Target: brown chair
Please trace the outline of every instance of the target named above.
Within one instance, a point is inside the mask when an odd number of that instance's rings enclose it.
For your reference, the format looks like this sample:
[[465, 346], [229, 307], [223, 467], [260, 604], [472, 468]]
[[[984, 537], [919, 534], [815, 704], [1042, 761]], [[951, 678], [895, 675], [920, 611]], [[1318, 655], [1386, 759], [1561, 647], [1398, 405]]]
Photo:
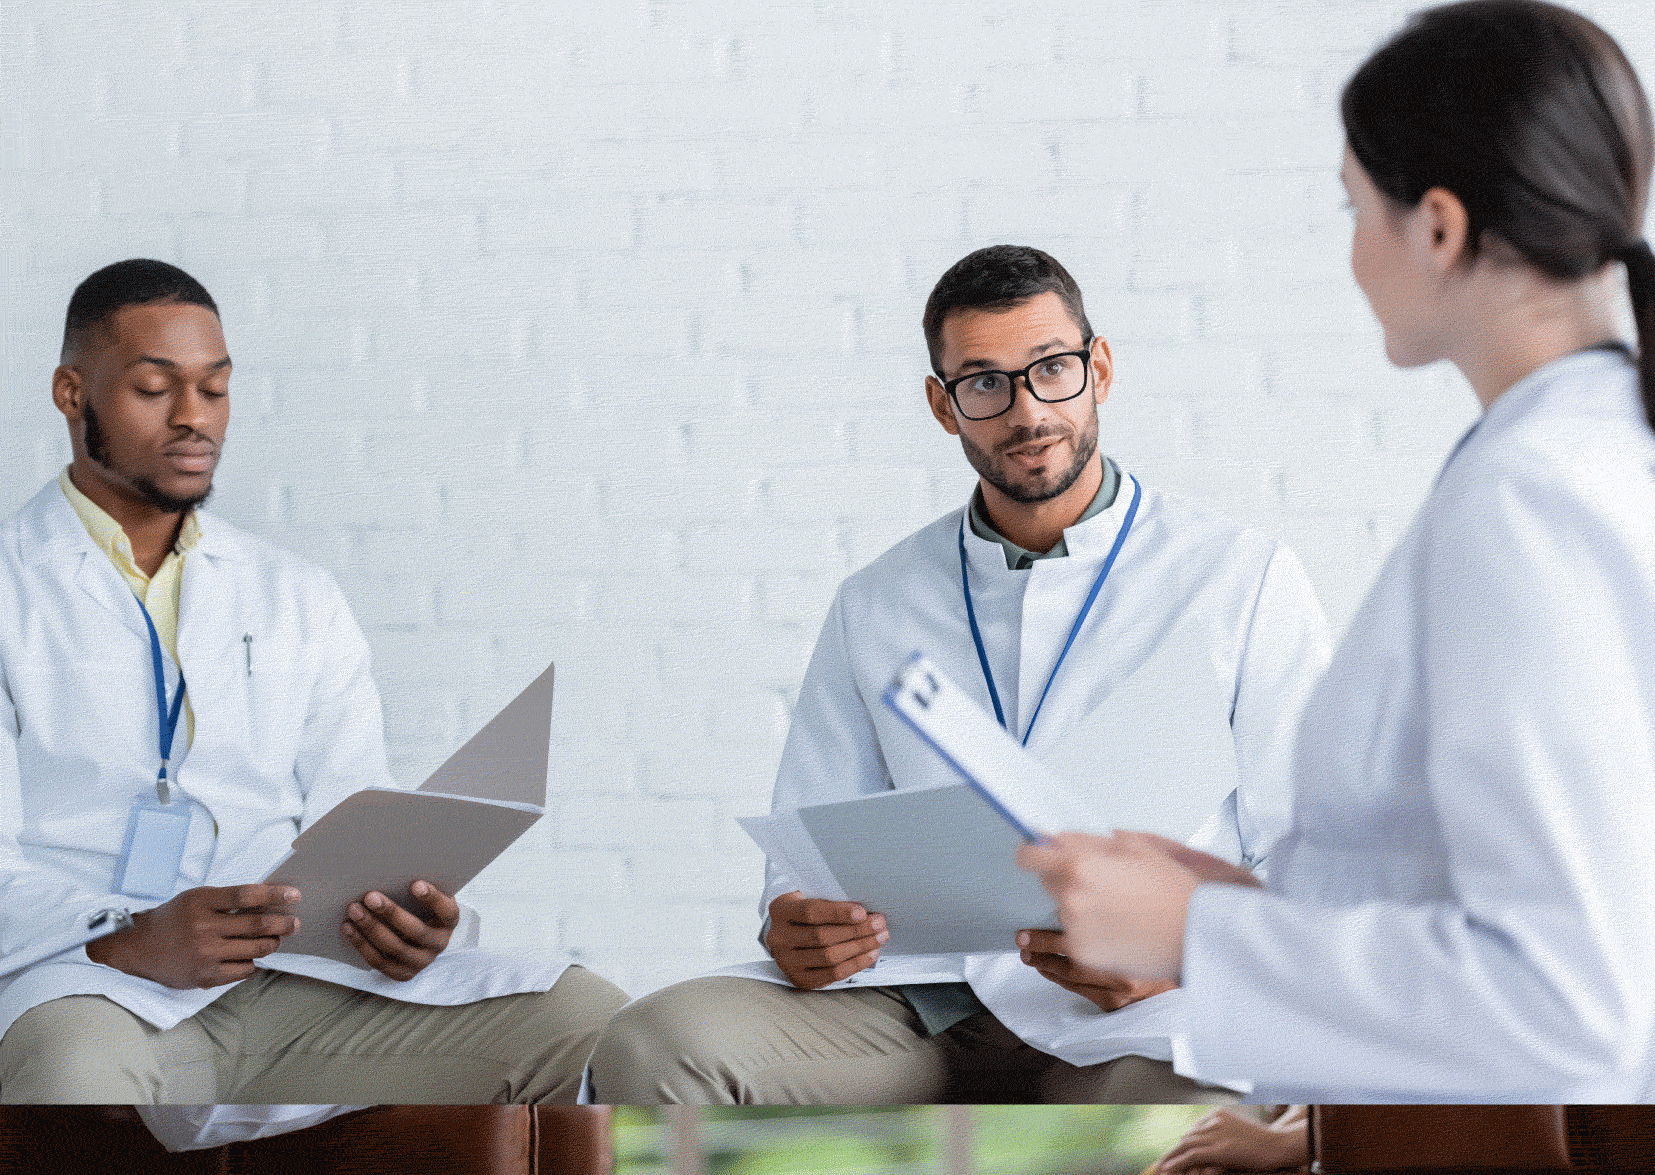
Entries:
[[1445, 1106], [1327, 1105], [1310, 1107], [1310, 1143], [1314, 1170], [1324, 1175], [1378, 1175], [1383, 1172], [1411, 1175], [1491, 1175], [1495, 1172], [1561, 1171], [1613, 1175], [1655, 1170], [1655, 1105], [1487, 1106]]
[[104, 1175], [424, 1175], [609, 1175], [613, 1165], [609, 1107], [378, 1106], [286, 1134], [199, 1151], [167, 1153], [129, 1107], [73, 1106], [0, 1107], [0, 1175]]

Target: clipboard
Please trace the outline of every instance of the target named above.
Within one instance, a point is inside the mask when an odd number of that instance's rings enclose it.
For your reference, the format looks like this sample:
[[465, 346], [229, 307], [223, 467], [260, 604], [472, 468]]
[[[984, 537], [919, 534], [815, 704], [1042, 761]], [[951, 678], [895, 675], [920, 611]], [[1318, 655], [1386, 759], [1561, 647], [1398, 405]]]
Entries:
[[982, 799], [1027, 842], [1040, 843], [1047, 833], [1088, 825], [1089, 813], [1070, 787], [1027, 750], [930, 661], [917, 651], [896, 673], [882, 695], [884, 704], [955, 770]]

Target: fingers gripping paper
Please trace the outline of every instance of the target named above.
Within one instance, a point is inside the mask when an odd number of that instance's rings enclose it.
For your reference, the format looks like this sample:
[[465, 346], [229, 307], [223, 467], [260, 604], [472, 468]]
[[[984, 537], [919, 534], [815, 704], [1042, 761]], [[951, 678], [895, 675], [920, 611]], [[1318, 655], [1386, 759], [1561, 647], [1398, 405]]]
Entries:
[[964, 784], [939, 788], [899, 789], [846, 802], [800, 808], [798, 814], [846, 894], [885, 917], [892, 936], [882, 953], [894, 955], [997, 951], [1011, 949], [1017, 929], [1058, 929], [1053, 903], [1036, 878], [1015, 865], [1018, 834]]
[[296, 838], [289, 854], [265, 880], [294, 886], [302, 893], [301, 929], [281, 942], [281, 951], [321, 956], [365, 968], [364, 960], [339, 932], [348, 905], [374, 889], [414, 912], [424, 908], [409, 890], [413, 880], [424, 879], [448, 894], [456, 893], [539, 819], [544, 810], [554, 669], [550, 666], [492, 720], [437, 769], [416, 792], [371, 787], [349, 796]]

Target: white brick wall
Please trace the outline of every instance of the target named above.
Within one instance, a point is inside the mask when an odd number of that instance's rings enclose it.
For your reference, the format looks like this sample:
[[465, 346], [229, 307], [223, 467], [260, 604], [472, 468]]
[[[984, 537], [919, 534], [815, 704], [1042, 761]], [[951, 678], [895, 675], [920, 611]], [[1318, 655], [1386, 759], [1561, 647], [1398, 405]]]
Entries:
[[[0, 512], [19, 506], [67, 457], [64, 430], [47, 397], [65, 303], [78, 279], [109, 260], [148, 254], [185, 265], [219, 297], [236, 363], [236, 414], [215, 508], [337, 572], [375, 649], [396, 771], [417, 781], [551, 658], [559, 663], [550, 817], [474, 885], [495, 945], [570, 948], [635, 992], [752, 954], [760, 861], [730, 817], [763, 810], [799, 677], [836, 582], [968, 492], [970, 472], [923, 406], [920, 308], [940, 271], [973, 247], [1008, 240], [1048, 247], [1074, 271], [1117, 355], [1118, 383], [1103, 416], [1104, 448], [1145, 477], [1287, 537], [1305, 560], [1337, 624], [1345, 621], [1474, 405], [1450, 372], [1391, 372], [1345, 264], [1348, 223], [1339, 209], [1337, 89], [1411, 5], [1388, 0], [1035, 0], [1022, 4], [644, 0], [627, 5], [437, 0], [6, 1], [0, 20], [5, 279], [0, 384]], [[1655, 11], [1643, 0], [1587, 3], [1655, 83]]]

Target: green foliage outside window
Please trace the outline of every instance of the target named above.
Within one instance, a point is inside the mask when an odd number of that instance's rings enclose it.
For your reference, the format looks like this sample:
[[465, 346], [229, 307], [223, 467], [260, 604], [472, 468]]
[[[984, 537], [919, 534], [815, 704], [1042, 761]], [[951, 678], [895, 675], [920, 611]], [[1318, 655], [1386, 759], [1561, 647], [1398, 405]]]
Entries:
[[[699, 1132], [707, 1175], [932, 1175], [944, 1169], [941, 1110], [932, 1106], [892, 1107], [706, 1108], [699, 1113]], [[976, 1175], [1135, 1175], [1163, 1153], [1209, 1106], [975, 1106], [971, 1116], [971, 1151]], [[656, 1111], [621, 1106], [616, 1112], [617, 1175], [664, 1175], [668, 1170], [666, 1133]]]

